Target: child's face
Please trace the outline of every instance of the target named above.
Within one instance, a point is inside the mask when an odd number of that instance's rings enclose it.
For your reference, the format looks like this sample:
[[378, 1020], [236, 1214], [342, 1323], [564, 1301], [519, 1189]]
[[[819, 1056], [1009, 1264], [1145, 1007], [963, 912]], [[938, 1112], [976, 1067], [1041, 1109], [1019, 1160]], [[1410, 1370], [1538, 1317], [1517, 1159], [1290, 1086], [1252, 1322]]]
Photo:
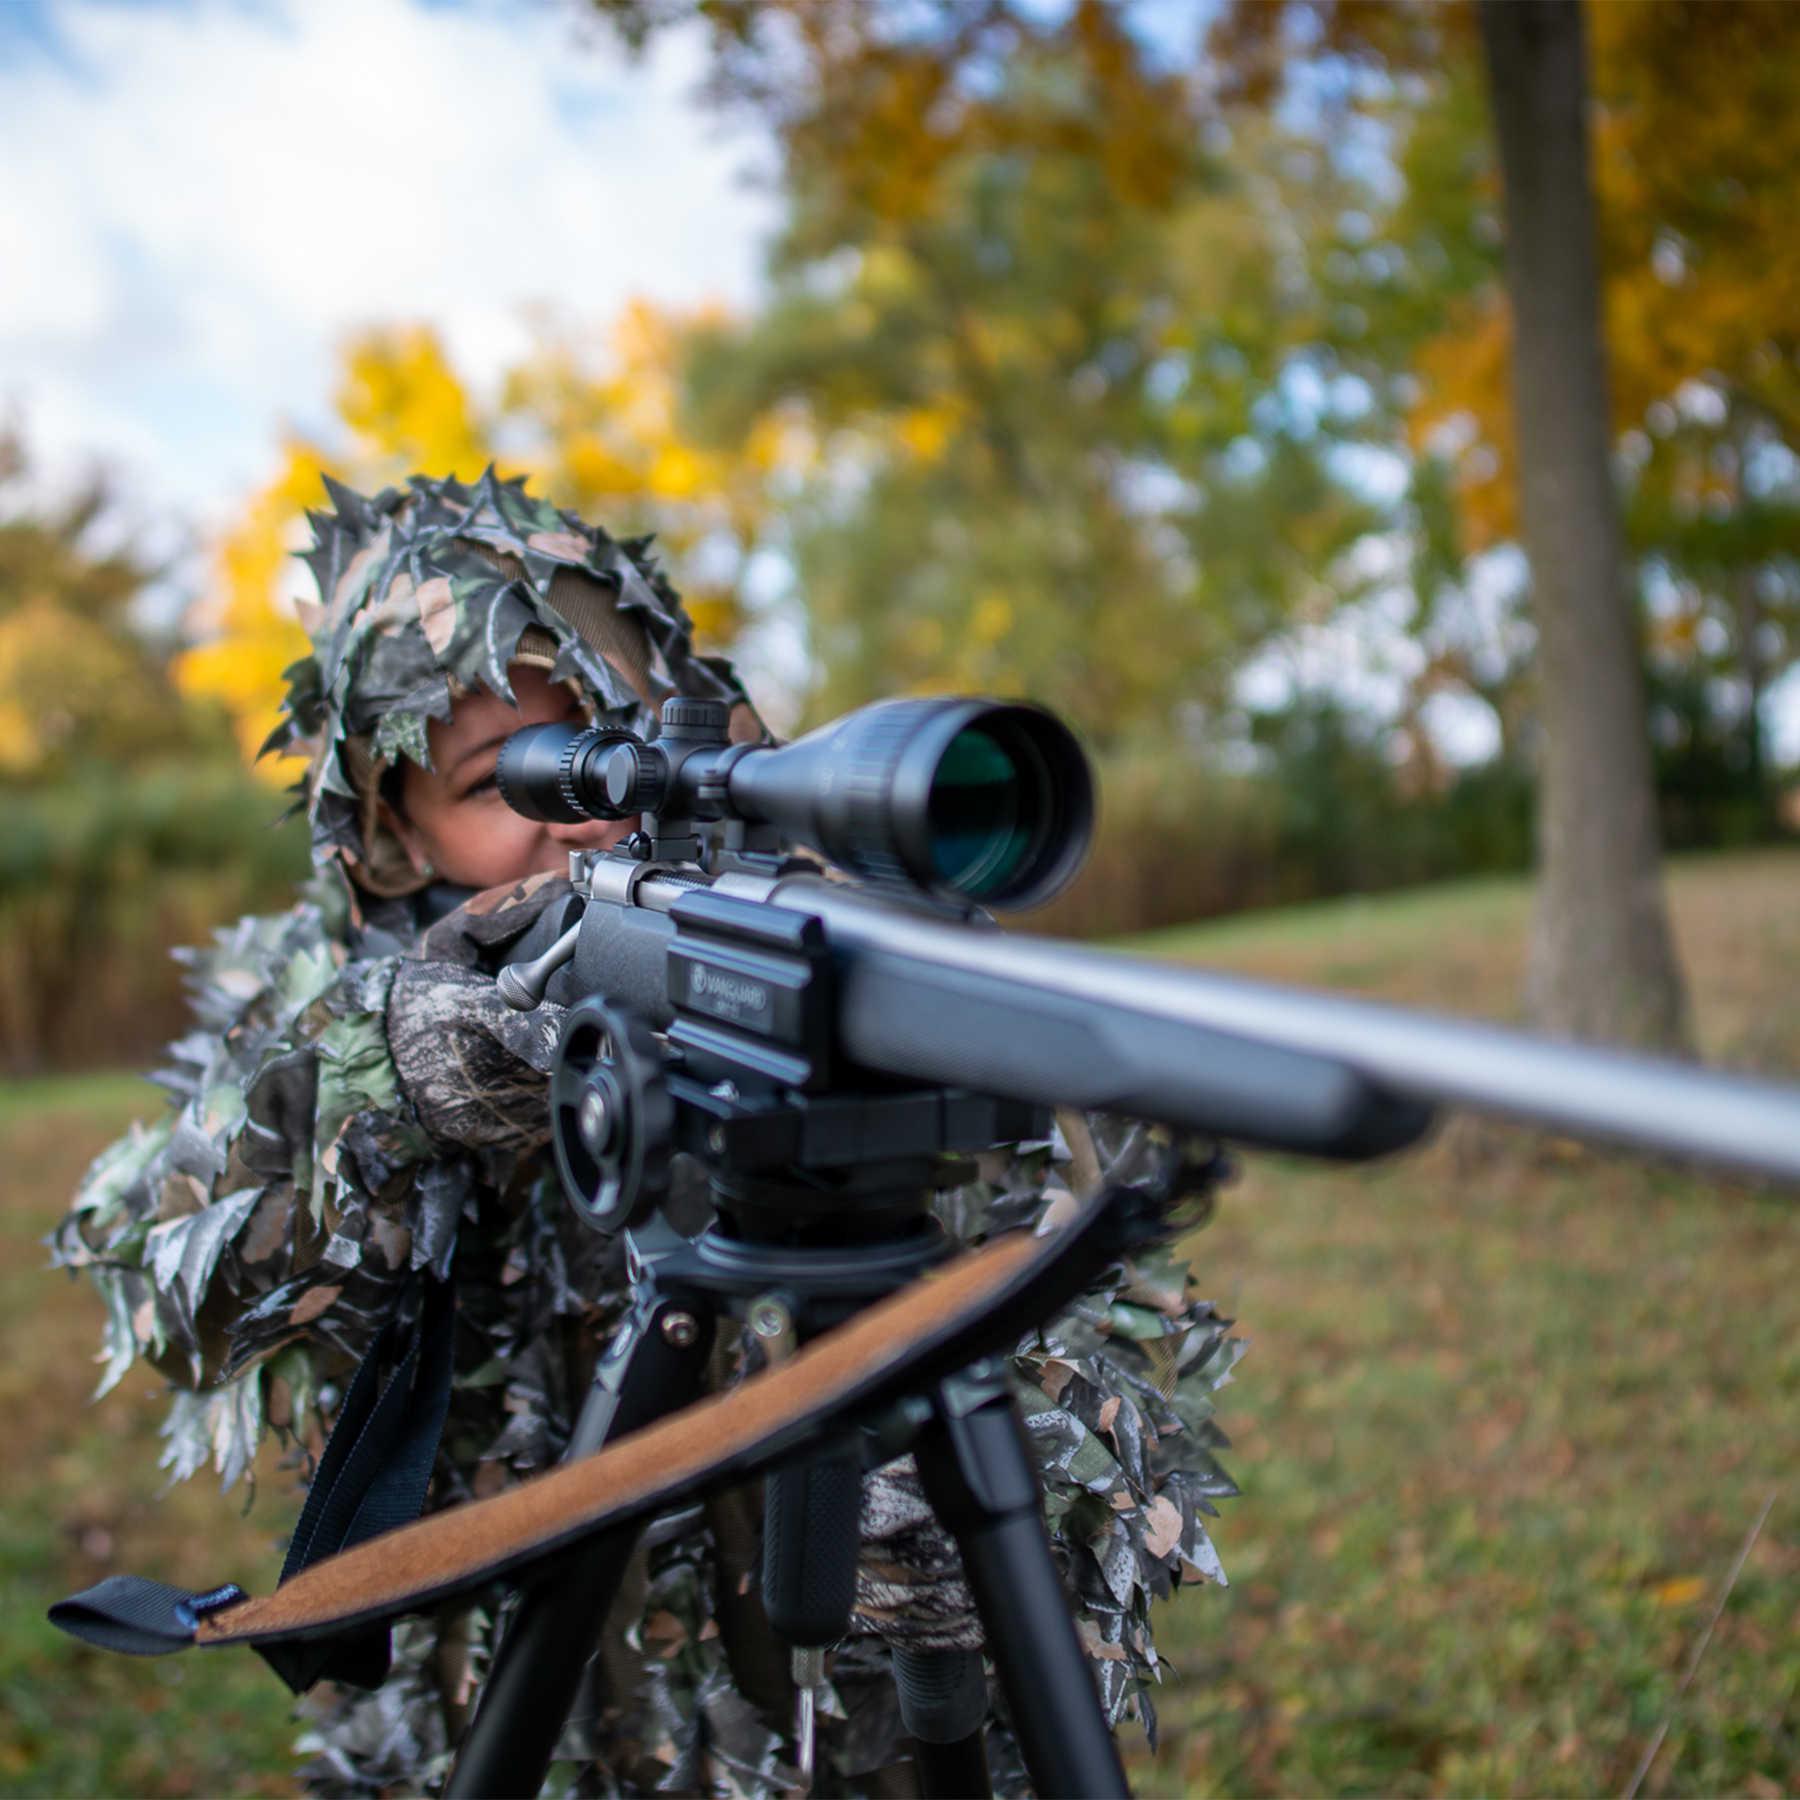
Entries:
[[570, 825], [534, 822], [512, 811], [500, 796], [494, 772], [501, 744], [510, 733], [528, 725], [581, 719], [581, 711], [571, 691], [534, 666], [516, 665], [508, 672], [519, 704], [515, 708], [483, 689], [457, 700], [449, 721], [429, 721], [428, 736], [432, 768], [406, 763], [402, 789], [404, 816], [387, 815], [418, 868], [429, 864], [442, 880], [479, 889], [515, 882], [538, 872], [565, 872], [569, 850], [606, 848], [637, 828], [638, 819]]

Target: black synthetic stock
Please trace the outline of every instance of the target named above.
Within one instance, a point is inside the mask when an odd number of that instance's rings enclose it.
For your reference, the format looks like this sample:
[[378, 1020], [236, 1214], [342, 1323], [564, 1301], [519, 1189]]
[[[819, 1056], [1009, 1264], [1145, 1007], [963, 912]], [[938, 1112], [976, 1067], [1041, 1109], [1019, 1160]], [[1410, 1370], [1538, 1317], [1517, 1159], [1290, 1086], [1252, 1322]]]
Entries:
[[1341, 1063], [1020, 984], [888, 952], [859, 950], [845, 962], [840, 1017], [841, 1042], [852, 1058], [868, 1067], [1011, 1098], [1046, 1101], [1146, 1118], [1247, 1143], [1340, 1158], [1364, 1158], [1413, 1143], [1431, 1121], [1428, 1108], [1389, 1096]]
[[[1463, 1106], [1590, 1139], [1800, 1181], [1800, 1090], [1793, 1085], [1641, 1054], [1556, 1040], [1521, 1031], [1036, 937], [984, 930], [900, 909], [862, 892], [807, 877], [781, 881], [774, 902], [820, 915], [844, 979], [844, 1050], [869, 1066], [908, 1076], [953, 1055], [960, 1077], [1006, 1094], [1005, 1065], [1039, 1056], [1036, 1080], [1062, 1088], [1082, 1072], [1076, 1055], [1009, 1042], [1008, 1032], [1074, 1028], [1091, 1041], [1093, 1061], [1114, 1060], [1065, 1092], [1032, 1096], [1060, 1104], [1108, 1105], [1269, 1145], [1340, 1156], [1398, 1148], [1422, 1130], [1434, 1105]], [[1259, 1091], [1248, 1075], [1253, 1067], [1275, 1076], [1310, 1063], [1316, 1072], [1286, 1096]], [[976, 1034], [952, 1046], [946, 1008], [961, 993], [955, 1029]], [[933, 993], [896, 1012], [895, 1003], [925, 982]], [[1267, 1052], [1304, 1059], [1300, 1065], [1251, 1061]], [[1362, 1086], [1338, 1087], [1325, 1072], [1334, 1069]]]
[[[834, 1044], [848, 1061], [870, 1071], [1029, 1102], [1115, 1111], [1251, 1144], [1338, 1158], [1367, 1158], [1414, 1142], [1431, 1123], [1428, 1106], [1397, 1097], [1336, 1058], [1287, 1049], [1003, 975], [985, 973], [884, 944], [886, 931], [904, 938], [919, 922], [894, 909], [860, 899], [846, 912], [823, 884], [807, 879], [784, 884], [773, 905], [804, 913], [830, 893], [827, 927], [838, 975]], [[676, 925], [662, 910], [599, 901], [589, 905], [571, 967], [553, 980], [549, 997], [565, 1003], [594, 992], [636, 1011], [660, 1031], [672, 1024], [668, 966]], [[977, 926], [938, 926], [983, 944], [1007, 941]]]

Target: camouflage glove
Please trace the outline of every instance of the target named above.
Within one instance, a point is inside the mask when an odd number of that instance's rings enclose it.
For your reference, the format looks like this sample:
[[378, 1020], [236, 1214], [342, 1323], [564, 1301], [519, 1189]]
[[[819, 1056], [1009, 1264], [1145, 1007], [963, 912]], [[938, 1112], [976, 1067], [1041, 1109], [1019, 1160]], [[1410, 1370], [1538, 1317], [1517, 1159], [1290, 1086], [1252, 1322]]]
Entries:
[[479, 970], [451, 962], [402, 960], [396, 972], [387, 1007], [388, 1044], [401, 1089], [423, 1129], [436, 1140], [464, 1148], [528, 1152], [546, 1143], [549, 1135], [546, 1077], [551, 1067], [565, 1009], [548, 1002], [525, 1014], [503, 1001], [493, 979]]
[[541, 875], [478, 893], [430, 928], [418, 943], [418, 959], [400, 960], [386, 1010], [389, 1045], [401, 1089], [425, 1131], [434, 1139], [466, 1149], [524, 1152], [540, 1148], [548, 1139], [546, 1078], [553, 1060], [564, 1009], [548, 1001], [527, 1014], [513, 1009], [500, 998], [493, 973], [539, 920], [570, 897], [567, 879]]
[[504, 884], [476, 893], [425, 931], [414, 953], [425, 960], [452, 962], [494, 973], [500, 963], [515, 954], [521, 939], [548, 914], [569, 900], [574, 891], [567, 877], [540, 872], [516, 884]]

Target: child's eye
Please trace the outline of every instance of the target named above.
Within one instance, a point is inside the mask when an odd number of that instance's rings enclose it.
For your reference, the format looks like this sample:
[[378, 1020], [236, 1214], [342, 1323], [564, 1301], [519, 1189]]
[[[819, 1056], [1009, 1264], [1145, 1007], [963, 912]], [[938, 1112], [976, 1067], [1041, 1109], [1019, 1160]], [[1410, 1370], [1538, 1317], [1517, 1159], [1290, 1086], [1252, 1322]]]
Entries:
[[465, 789], [462, 796], [465, 800], [499, 793], [496, 771], [491, 771]]

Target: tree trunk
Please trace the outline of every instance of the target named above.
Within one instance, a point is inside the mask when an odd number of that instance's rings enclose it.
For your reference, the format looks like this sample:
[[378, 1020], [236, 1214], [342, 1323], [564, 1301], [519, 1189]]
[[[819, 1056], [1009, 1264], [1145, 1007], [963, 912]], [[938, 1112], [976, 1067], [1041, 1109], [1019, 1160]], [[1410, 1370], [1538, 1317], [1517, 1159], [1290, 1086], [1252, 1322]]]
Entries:
[[1746, 690], [1747, 702], [1743, 728], [1746, 782], [1754, 799], [1757, 837], [1771, 836], [1774, 819], [1771, 785], [1768, 779], [1761, 711], [1767, 680], [1760, 643], [1764, 612], [1757, 587], [1758, 569], [1754, 566], [1737, 569], [1730, 575], [1738, 666]]
[[1480, 0], [1479, 17], [1504, 182], [1507, 276], [1514, 326], [1513, 382], [1523, 527], [1538, 635], [1537, 678], [1544, 729], [1538, 804], [1539, 885], [1526, 998], [1539, 1025], [1562, 1036], [1675, 1048], [1685, 1042], [1685, 1004], [1664, 903], [1639, 638], [1628, 586], [1621, 515], [1610, 464], [1610, 423], [1600, 318], [1596, 232], [1587, 153], [1584, 33], [1578, 0]]

